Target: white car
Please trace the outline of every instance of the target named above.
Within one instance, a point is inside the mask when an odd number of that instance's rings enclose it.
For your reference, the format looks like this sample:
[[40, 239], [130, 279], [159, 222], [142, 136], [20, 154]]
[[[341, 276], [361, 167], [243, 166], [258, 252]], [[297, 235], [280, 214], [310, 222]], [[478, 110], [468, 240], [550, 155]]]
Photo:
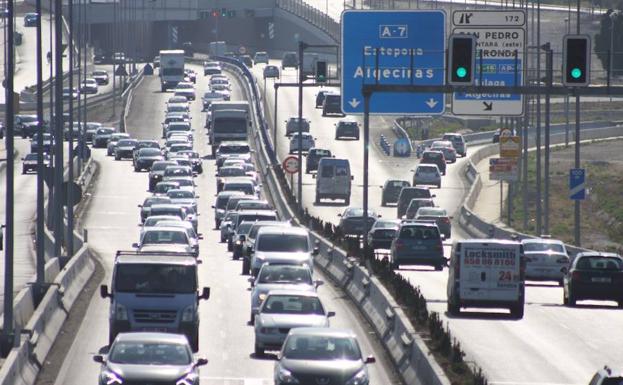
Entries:
[[80, 92], [84, 94], [96, 94], [98, 91], [98, 84], [96, 80], [92, 78], [88, 78], [81, 82], [80, 88]]
[[418, 185], [433, 185], [440, 189], [441, 184], [441, 174], [437, 165], [435, 164], [419, 164], [416, 168], [413, 175], [413, 186]]
[[[302, 132], [302, 139], [301, 152], [308, 152], [310, 148], [315, 147], [315, 139], [310, 133]], [[299, 151], [299, 135], [296, 131], [291, 137], [289, 147], [289, 153], [292, 154]]]
[[182, 96], [186, 97], [189, 101], [195, 100], [196, 96], [196, 94], [194, 88], [176, 88], [174, 94], [176, 96]]
[[431, 150], [439, 151], [443, 152], [446, 161], [452, 163], [456, 163], [456, 151], [451, 141], [434, 141], [431, 146]]
[[531, 239], [524, 239], [521, 241], [526, 259], [526, 280], [552, 281], [556, 281], [562, 286], [564, 274], [562, 270], [569, 267], [570, 260], [564, 243], [559, 240], [543, 238], [535, 238]]

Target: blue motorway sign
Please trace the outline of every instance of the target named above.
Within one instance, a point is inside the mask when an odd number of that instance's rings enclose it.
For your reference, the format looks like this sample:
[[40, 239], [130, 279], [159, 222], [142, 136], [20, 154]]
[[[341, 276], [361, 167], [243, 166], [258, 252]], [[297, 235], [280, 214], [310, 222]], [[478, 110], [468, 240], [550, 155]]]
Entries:
[[398, 138], [394, 143], [393, 147], [394, 149], [394, 156], [399, 157], [409, 157], [411, 154], [411, 149], [412, 149], [410, 141], [408, 138]]
[[[364, 114], [364, 105], [361, 89], [364, 84], [407, 85], [443, 85], [445, 73], [445, 55], [446, 39], [445, 26], [446, 14], [441, 10], [417, 11], [373, 11], [347, 10], [342, 13], [341, 55], [342, 83], [341, 93], [342, 99], [342, 109], [345, 114]], [[445, 106], [445, 97], [443, 93], [373, 93], [370, 99], [370, 114], [417, 114], [422, 115], [443, 114]]]
[[570, 169], [569, 178], [569, 198], [572, 200], [585, 200], [585, 169]]

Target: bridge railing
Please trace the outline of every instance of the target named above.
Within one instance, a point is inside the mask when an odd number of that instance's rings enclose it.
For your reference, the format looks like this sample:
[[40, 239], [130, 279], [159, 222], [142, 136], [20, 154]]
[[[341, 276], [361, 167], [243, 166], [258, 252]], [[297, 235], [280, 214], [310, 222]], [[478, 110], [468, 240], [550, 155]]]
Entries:
[[276, 0], [276, 6], [301, 18], [325, 32], [337, 43], [340, 41], [340, 24], [324, 12], [306, 3], [302, 0]]

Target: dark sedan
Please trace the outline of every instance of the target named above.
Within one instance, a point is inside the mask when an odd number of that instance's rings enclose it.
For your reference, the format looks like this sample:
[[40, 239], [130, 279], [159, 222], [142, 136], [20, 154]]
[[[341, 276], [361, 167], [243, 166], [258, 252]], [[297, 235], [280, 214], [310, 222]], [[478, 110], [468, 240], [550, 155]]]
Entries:
[[137, 155], [134, 159], [133, 166], [134, 164], [134, 171], [138, 172], [142, 170], [150, 170], [153, 163], [157, 161], [165, 160], [160, 150], [156, 148], [143, 148], [139, 150]]
[[[22, 174], [26, 174], [31, 171], [37, 172], [38, 162], [37, 153], [28, 153], [22, 160]], [[50, 164], [50, 155], [46, 154], [43, 154], [43, 161], [44, 167], [48, 167]]]
[[391, 249], [391, 244], [395, 236], [400, 224], [400, 220], [394, 219], [377, 219], [368, 233], [368, 243], [372, 249]]
[[382, 197], [381, 206], [385, 206], [389, 203], [398, 203], [398, 198], [403, 187], [410, 187], [410, 183], [408, 181], [400, 180], [387, 180], [381, 188], [383, 189], [382, 193]]
[[623, 258], [619, 255], [614, 253], [600, 252], [582, 252], [577, 255], [566, 275], [565, 275], [563, 284], [564, 288], [563, 301], [566, 306], [575, 306], [577, 301], [582, 300], [609, 300], [617, 302], [619, 308], [623, 308]]
[[375, 363], [374, 357], [370, 356], [363, 358], [355, 333], [347, 329], [299, 327], [291, 329], [283, 345], [274, 369], [274, 385], [299, 384], [334, 384], [338, 385], [355, 384], [369, 384], [369, 376], [366, 364]]
[[306, 162], [305, 171], [306, 173], [310, 173], [312, 171], [317, 171], [319, 162], [321, 158], [328, 157], [332, 157], [331, 151], [327, 149], [315, 148], [310, 148], [310, 149], [306, 158]]
[[120, 139], [114, 149], [114, 154], [115, 160], [119, 160], [127, 158], [133, 158], [133, 152], [139, 140], [133, 139]]
[[105, 385], [130, 383], [135, 384], [198, 384], [199, 372], [198, 366], [207, 365], [207, 360], [203, 358], [194, 359], [188, 339], [183, 335], [167, 333], [135, 332], [133, 333], [120, 333], [111, 345], [107, 355], [94, 355], [93, 360], [101, 365], [98, 384]]
[[372, 210], [368, 210], [367, 217], [367, 224], [364, 226], [363, 216], [364, 212], [362, 208], [352, 207], [348, 207], [342, 214], [338, 214], [341, 218], [338, 226], [343, 236], [362, 236], [368, 233], [379, 215], [378, 215]]

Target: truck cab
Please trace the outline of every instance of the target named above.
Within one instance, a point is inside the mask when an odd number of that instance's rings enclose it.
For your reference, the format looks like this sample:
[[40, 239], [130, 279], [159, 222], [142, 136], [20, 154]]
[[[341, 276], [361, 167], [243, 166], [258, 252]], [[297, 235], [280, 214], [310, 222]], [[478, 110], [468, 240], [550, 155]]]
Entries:
[[184, 50], [160, 50], [160, 64], [159, 75], [161, 83], [161, 91], [164, 92], [168, 89], [175, 88], [179, 82], [183, 81], [185, 76], [184, 69], [185, 54]]
[[111, 286], [101, 285], [99, 294], [104, 298], [110, 298], [109, 325], [109, 343], [111, 343], [120, 332], [141, 331], [166, 332], [186, 335], [194, 351], [198, 351], [199, 339], [199, 314], [198, 310], [199, 300], [210, 298], [210, 289], [204, 286], [199, 293], [198, 278], [198, 260], [188, 253], [174, 252], [153, 252], [117, 251], [113, 271]]

